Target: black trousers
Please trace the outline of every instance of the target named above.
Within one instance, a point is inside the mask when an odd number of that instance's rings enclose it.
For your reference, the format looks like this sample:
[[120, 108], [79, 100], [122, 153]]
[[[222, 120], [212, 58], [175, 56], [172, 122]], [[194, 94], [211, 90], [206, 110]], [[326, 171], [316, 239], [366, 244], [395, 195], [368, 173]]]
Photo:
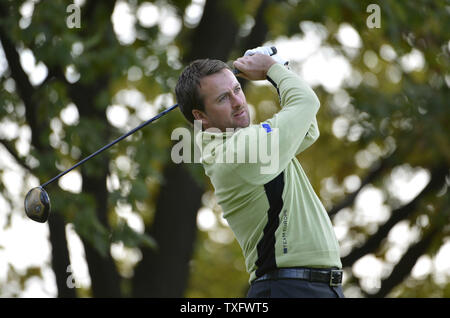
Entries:
[[250, 298], [345, 298], [341, 286], [330, 286], [326, 283], [313, 282], [297, 279], [279, 279], [277, 280], [270, 280], [258, 281], [251, 284], [247, 297]]

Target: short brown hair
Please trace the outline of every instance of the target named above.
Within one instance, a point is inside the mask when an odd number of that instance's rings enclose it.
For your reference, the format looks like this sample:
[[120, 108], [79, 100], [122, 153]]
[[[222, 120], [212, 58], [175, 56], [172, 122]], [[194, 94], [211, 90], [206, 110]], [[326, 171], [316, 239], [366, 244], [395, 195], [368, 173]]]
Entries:
[[200, 82], [202, 78], [219, 72], [224, 69], [232, 70], [227, 64], [222, 61], [213, 59], [200, 59], [194, 61], [184, 69], [178, 80], [175, 90], [178, 105], [186, 119], [193, 124], [194, 122], [194, 118], [192, 114], [193, 109], [204, 111], [204, 104], [203, 99], [199, 92]]

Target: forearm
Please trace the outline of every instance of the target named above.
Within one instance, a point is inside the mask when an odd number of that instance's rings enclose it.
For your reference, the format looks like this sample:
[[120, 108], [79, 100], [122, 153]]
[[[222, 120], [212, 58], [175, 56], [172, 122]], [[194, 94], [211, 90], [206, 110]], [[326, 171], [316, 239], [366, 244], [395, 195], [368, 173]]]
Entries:
[[282, 166], [286, 164], [299, 153], [311, 145], [319, 136], [316, 119], [316, 115], [320, 106], [319, 100], [314, 92], [307, 83], [295, 74], [279, 64], [275, 64], [268, 71], [268, 79], [276, 86], [279, 93], [282, 109], [272, 118], [266, 122], [272, 127], [278, 129], [279, 135], [279, 149], [280, 165]]
[[320, 106], [320, 102], [317, 96], [307, 83], [297, 75], [290, 71], [280, 64], [273, 64], [267, 72], [267, 78], [278, 90], [280, 97], [280, 101], [282, 108], [299, 105], [306, 105], [310, 108], [316, 109], [316, 113]]

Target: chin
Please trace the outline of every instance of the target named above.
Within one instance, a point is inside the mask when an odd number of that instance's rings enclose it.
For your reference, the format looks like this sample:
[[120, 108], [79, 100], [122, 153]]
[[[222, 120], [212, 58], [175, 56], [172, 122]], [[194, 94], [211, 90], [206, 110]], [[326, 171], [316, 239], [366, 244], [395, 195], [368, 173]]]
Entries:
[[241, 120], [235, 122], [235, 128], [245, 128], [249, 126], [250, 124], [250, 118], [247, 116], [246, 118], [242, 118]]
[[249, 126], [250, 126], [250, 121], [246, 122], [248, 123], [242, 125], [242, 126], [239, 127], [244, 128], [245, 128]]
[[242, 128], [244, 128], [250, 126], [251, 123], [250, 118], [249, 116], [248, 116], [245, 123], [244, 124]]

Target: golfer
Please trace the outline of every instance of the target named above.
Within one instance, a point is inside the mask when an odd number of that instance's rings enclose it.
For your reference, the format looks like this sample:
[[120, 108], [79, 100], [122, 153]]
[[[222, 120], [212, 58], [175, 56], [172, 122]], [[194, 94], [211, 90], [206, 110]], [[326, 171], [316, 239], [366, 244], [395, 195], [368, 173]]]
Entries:
[[[288, 298], [295, 297], [344, 297], [341, 286], [342, 274], [338, 242], [326, 211], [311, 185], [296, 156], [315, 142], [320, 135], [315, 117], [321, 104], [312, 89], [298, 76], [288, 69], [279, 56], [269, 56], [270, 47], [260, 47], [249, 51], [234, 62], [234, 67], [241, 72], [238, 76], [251, 80], [269, 80], [277, 89], [282, 109], [271, 118], [259, 124], [251, 124], [246, 98], [236, 77], [228, 65], [220, 61], [207, 59], [196, 60], [183, 70], [176, 87], [177, 101], [186, 119], [192, 123], [196, 120], [201, 122], [202, 129], [196, 137], [197, 144], [202, 150], [202, 164], [214, 187], [217, 200], [223, 210], [223, 214], [241, 247], [249, 276], [250, 288], [247, 296], [251, 298], [268, 297]], [[265, 145], [275, 150], [271, 152], [272, 169], [261, 169], [268, 164], [259, 159], [255, 160], [223, 160], [224, 154], [231, 154], [230, 158], [251, 158], [255, 143]]]

